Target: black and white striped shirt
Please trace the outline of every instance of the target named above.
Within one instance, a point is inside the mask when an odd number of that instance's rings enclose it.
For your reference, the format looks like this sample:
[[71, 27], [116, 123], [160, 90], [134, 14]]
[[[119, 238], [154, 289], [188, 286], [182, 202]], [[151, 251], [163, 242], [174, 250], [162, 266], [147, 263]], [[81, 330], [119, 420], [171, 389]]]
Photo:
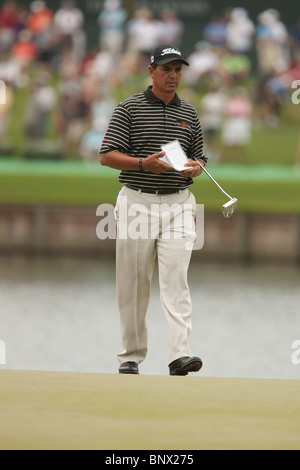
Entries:
[[[206, 163], [207, 159], [203, 153], [203, 140], [201, 127], [197, 113], [193, 106], [175, 95], [174, 99], [167, 105], [153, 94], [151, 85], [145, 92], [133, 95], [118, 105], [112, 116], [100, 150], [100, 154], [105, 154], [112, 151], [118, 151], [137, 158], [144, 158], [155, 153], [161, 152], [161, 146], [174, 140], [178, 139], [187, 156], [194, 159], [200, 159]], [[155, 190], [176, 189], [185, 189], [193, 183], [192, 178], [182, 177], [178, 171], [168, 171], [157, 175], [147, 171], [128, 171], [122, 170], [119, 176], [119, 182], [133, 189]]]

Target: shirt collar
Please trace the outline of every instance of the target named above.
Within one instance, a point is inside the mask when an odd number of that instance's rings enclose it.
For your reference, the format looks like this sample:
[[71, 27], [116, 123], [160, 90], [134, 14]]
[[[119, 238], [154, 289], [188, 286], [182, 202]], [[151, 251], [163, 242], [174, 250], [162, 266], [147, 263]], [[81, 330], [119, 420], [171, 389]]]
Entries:
[[[164, 105], [166, 104], [152, 92], [152, 86], [149, 86], [145, 92], [144, 93], [145, 96], [147, 100], [151, 103], [163, 103]], [[168, 105], [168, 106], [171, 105], [181, 106], [181, 101], [177, 94], [176, 93], [173, 99]]]

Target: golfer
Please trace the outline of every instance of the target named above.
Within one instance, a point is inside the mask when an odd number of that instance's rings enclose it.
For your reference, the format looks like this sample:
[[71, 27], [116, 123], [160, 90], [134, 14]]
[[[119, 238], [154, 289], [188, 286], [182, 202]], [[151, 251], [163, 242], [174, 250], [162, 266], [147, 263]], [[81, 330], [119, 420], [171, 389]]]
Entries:
[[[202, 363], [201, 358], [192, 356], [189, 345], [189, 338], [191, 330], [191, 302], [187, 276], [195, 235], [196, 200], [188, 188], [201, 173], [207, 160], [203, 153], [203, 141], [200, 123], [195, 108], [175, 94], [181, 79], [183, 67], [189, 65], [182, 57], [180, 50], [172, 45], [162, 45], [152, 52], [148, 69], [153, 84], [144, 92], [133, 95], [117, 106], [112, 116], [100, 150], [100, 161], [102, 165], [121, 170], [119, 180], [123, 185], [117, 199], [115, 210], [117, 225], [116, 264], [116, 280], [122, 342], [124, 350], [118, 356], [120, 374], [139, 374], [139, 363], [145, 359], [147, 352], [147, 334], [146, 315], [149, 301], [151, 281], [155, 260], [157, 256], [161, 302], [166, 318], [168, 338], [168, 363], [170, 375], [186, 375], [200, 370]], [[177, 139], [188, 158], [187, 168], [179, 172], [161, 160], [164, 155], [160, 147]], [[143, 221], [150, 226], [143, 226], [143, 237], [132, 236], [128, 231], [137, 207], [144, 216]], [[183, 217], [174, 216], [174, 206], [182, 210]]]

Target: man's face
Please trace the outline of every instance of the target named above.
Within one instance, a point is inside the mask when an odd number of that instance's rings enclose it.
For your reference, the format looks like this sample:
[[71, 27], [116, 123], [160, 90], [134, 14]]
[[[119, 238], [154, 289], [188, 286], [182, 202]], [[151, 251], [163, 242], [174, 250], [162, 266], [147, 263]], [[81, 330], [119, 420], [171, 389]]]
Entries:
[[181, 61], [175, 60], [164, 65], [157, 65], [155, 69], [149, 65], [149, 72], [153, 80], [153, 88], [158, 91], [162, 93], [175, 93], [175, 92], [179, 85], [182, 73], [182, 69], [183, 65]]

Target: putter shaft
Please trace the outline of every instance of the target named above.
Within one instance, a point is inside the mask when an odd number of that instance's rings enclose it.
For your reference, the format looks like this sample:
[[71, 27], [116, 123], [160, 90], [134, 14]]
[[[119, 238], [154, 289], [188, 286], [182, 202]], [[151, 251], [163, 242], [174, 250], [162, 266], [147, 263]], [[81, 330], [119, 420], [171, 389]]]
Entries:
[[197, 161], [199, 165], [200, 165], [202, 169], [216, 185], [224, 194], [232, 200], [233, 198], [223, 190], [223, 189], [210, 174], [204, 167], [205, 166], [203, 166]]

